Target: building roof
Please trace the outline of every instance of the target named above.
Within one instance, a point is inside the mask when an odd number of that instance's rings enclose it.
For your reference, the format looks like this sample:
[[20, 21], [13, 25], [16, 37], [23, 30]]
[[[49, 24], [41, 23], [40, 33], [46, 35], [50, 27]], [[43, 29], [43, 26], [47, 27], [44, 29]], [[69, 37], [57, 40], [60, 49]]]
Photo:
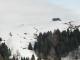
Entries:
[[54, 18], [51, 20], [56, 21], [61, 21], [60, 18]]

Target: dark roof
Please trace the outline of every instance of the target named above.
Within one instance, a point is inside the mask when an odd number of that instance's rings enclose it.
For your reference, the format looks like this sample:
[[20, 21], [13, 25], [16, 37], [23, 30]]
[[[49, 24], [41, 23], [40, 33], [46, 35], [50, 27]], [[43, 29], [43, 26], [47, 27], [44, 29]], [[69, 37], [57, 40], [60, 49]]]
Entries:
[[61, 21], [60, 18], [54, 18], [51, 20], [56, 21]]

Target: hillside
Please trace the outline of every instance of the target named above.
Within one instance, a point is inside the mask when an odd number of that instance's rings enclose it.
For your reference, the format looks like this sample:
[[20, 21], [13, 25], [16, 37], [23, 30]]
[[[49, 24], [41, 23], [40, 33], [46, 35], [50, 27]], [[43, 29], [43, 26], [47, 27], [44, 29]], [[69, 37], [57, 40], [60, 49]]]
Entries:
[[38, 36], [40, 32], [43, 33], [49, 31], [54, 31], [56, 29], [60, 29], [60, 31], [66, 30], [68, 27], [69, 26], [62, 24], [67, 21], [59, 21], [53, 22], [55, 21], [51, 21], [47, 22], [49, 21], [37, 24], [24, 24], [24, 23], [17, 25], [11, 24], [7, 24], [5, 23], [0, 25], [1, 28], [0, 33], [0, 37], [2, 38], [2, 42], [0, 43], [4, 43], [5, 41], [5, 43], [8, 47], [9, 49], [10, 47], [11, 53], [11, 57], [10, 57], [11, 59], [13, 55], [17, 56], [18, 58], [21, 57], [27, 57], [31, 58], [32, 54], [33, 54], [37, 57], [35, 54], [34, 50], [28, 50], [28, 46], [31, 41], [31, 43], [34, 48], [34, 44], [37, 40], [36, 37]]

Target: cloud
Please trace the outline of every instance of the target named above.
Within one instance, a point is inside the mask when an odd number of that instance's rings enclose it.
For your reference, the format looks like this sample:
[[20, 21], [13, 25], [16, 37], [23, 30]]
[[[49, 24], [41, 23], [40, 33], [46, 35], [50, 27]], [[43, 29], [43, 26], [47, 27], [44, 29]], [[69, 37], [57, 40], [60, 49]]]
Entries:
[[38, 23], [47, 22], [52, 20], [52, 18], [58, 17], [62, 19], [60, 20], [69, 20], [67, 21], [72, 20], [74, 20], [78, 18], [78, 17], [74, 12], [74, 11], [68, 9], [62, 6], [60, 6], [56, 4], [51, 4], [49, 3], [45, 0], [33, 0], [35, 1], [31, 0], [3, 0], [1, 1], [0, 2], [0, 22], [4, 23], [5, 22], [9, 24], [10, 22], [10, 24], [13, 23], [14, 23], [14, 25], [16, 21], [17, 23], [15, 24], [20, 24], [22, 23], [29, 24], [34, 24]]

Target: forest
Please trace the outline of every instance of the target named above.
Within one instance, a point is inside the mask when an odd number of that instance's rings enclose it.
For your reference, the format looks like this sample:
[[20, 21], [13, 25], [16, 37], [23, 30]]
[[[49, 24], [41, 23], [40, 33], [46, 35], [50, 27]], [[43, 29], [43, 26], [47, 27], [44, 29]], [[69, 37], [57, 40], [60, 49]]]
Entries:
[[41, 58], [45, 60], [61, 60], [61, 57], [64, 56], [64, 57], [68, 55], [69, 52], [74, 50], [77, 49], [80, 44], [80, 33], [79, 29], [74, 29], [76, 30], [70, 31], [68, 28], [67, 31], [65, 30], [61, 32], [60, 31], [59, 29], [55, 30], [53, 31], [55, 32], [50, 31], [42, 33], [41, 32], [37, 38], [37, 42], [35, 42], [34, 49], [39, 58]]

